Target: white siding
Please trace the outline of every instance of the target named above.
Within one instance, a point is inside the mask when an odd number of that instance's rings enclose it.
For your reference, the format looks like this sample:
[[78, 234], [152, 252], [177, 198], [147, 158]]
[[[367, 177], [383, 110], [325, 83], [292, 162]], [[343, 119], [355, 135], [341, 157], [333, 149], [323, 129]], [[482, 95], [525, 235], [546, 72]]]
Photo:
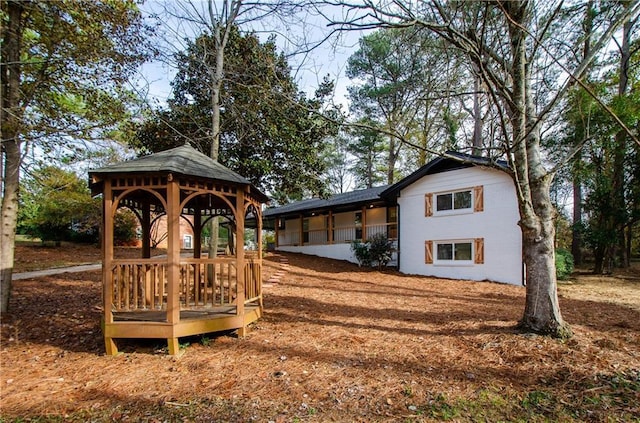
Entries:
[[358, 263], [351, 250], [351, 243], [336, 243], [338, 244], [326, 245], [305, 245], [304, 247], [296, 246], [284, 246], [278, 247], [278, 251], [300, 253], [340, 260], [345, 260], [354, 263]]
[[[404, 189], [398, 199], [400, 228], [400, 271], [407, 274], [417, 274], [457, 279], [486, 280], [515, 284], [522, 284], [521, 232], [518, 224], [519, 218], [514, 183], [508, 175], [497, 170], [479, 167], [472, 167], [425, 176]], [[472, 240], [476, 238], [484, 238], [484, 263], [463, 265], [447, 264], [425, 264], [425, 241]], [[444, 192], [473, 187], [483, 185], [484, 208], [482, 212], [468, 212], [460, 214], [425, 216], [425, 194]], [[435, 194], [433, 202], [435, 208]]]

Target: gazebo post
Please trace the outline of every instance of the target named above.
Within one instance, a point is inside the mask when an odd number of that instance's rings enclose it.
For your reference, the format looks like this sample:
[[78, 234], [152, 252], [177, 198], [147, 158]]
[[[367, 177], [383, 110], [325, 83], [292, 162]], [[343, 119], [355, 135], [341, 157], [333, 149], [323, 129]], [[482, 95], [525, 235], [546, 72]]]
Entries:
[[149, 200], [144, 200], [142, 207], [142, 219], [141, 223], [142, 235], [142, 258], [151, 258], [151, 217], [150, 204]]
[[193, 217], [194, 240], [194, 244], [193, 246], [194, 250], [193, 255], [194, 258], [201, 258], [201, 246], [202, 224], [202, 211], [199, 206], [195, 211]]
[[[245, 262], [244, 239], [245, 217], [245, 212], [244, 201], [245, 203], [244, 191], [238, 187], [236, 195], [236, 243], [235, 247], [236, 251], [236, 263], [237, 268], [236, 272], [237, 278], [236, 309], [236, 314], [239, 316], [244, 316], [245, 288]], [[241, 327], [237, 330], [238, 336], [243, 337], [246, 335], [246, 328], [243, 322]]]
[[[258, 239], [258, 260], [260, 264], [259, 272], [261, 272], [262, 268], [263, 249], [262, 234], [263, 224], [262, 211], [259, 205], [255, 210], [256, 216], [256, 221], [257, 225], [256, 232], [256, 236]], [[256, 275], [258, 286], [258, 292], [260, 296], [259, 303], [260, 308], [264, 307], [263, 306], [262, 293], [262, 274]]]
[[[102, 268], [103, 284], [103, 290], [104, 324], [113, 323], [112, 300], [113, 284], [111, 275], [112, 263], [114, 256], [113, 239], [114, 241], [114, 221], [113, 196], [111, 186], [111, 182], [108, 178], [104, 183], [103, 200], [103, 240], [102, 244], [103, 264]], [[107, 355], [115, 355], [119, 352], [114, 339], [105, 335], [105, 349]]]
[[180, 280], [180, 227], [179, 223], [180, 215], [180, 188], [177, 179], [170, 173], [167, 179], [168, 183], [167, 188], [167, 224], [168, 240], [167, 261], [168, 273], [167, 271], [168, 283], [167, 314], [167, 320], [172, 326], [172, 333], [170, 338], [167, 338], [169, 354], [173, 355], [177, 355], [179, 351], [179, 345], [178, 338], [174, 336], [173, 330], [175, 326], [180, 320], [180, 300], [179, 296]]

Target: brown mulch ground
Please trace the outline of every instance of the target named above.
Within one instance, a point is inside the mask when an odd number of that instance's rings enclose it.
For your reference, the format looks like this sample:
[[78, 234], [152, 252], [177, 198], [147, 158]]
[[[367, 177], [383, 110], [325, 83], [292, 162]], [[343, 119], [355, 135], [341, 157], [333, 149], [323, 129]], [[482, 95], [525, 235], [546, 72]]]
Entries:
[[[243, 340], [229, 333], [182, 339], [186, 353], [178, 359], [166, 355], [164, 340], [119, 342], [123, 355], [105, 357], [100, 327], [100, 272], [87, 272], [15, 281], [10, 313], [2, 318], [0, 357], [0, 420], [75, 421], [275, 421], [511, 421], [637, 421], [640, 411], [640, 279], [632, 274], [606, 278], [581, 275], [560, 287], [562, 315], [570, 322], [576, 336], [565, 342], [517, 332], [514, 327], [524, 308], [524, 289], [520, 287], [409, 276], [390, 271], [371, 271], [343, 262], [287, 253], [290, 267], [280, 282], [265, 289], [265, 316]], [[280, 269], [278, 254], [265, 259], [265, 280]], [[15, 257], [42, 254], [21, 246]]]

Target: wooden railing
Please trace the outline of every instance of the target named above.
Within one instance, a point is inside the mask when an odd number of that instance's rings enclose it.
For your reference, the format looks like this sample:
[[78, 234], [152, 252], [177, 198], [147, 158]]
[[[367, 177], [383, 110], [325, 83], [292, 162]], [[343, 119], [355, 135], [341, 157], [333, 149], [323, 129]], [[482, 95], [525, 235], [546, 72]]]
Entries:
[[132, 310], [158, 310], [166, 308], [167, 276], [166, 259], [146, 259], [142, 264], [140, 260], [115, 260], [111, 272], [112, 306], [115, 311]]
[[[367, 239], [374, 235], [381, 233], [386, 235], [390, 239], [397, 239], [397, 223], [384, 223], [379, 224], [366, 225], [363, 231], [361, 226], [346, 226], [333, 228], [333, 243], [347, 243], [361, 238], [363, 233]], [[328, 228], [308, 230], [305, 239], [304, 245], [329, 245]], [[279, 231], [278, 246], [285, 246], [300, 245], [300, 230]]]
[[262, 268], [260, 260], [247, 260], [245, 264], [245, 304], [257, 301], [261, 298], [262, 276]]
[[[166, 259], [153, 258], [137, 260], [114, 260], [111, 272], [111, 301], [113, 311], [129, 311], [162, 310], [166, 309], [168, 288], [167, 281], [168, 276]], [[178, 289], [181, 309], [196, 309], [235, 304], [237, 295], [237, 273], [235, 257], [219, 257], [214, 259], [200, 258], [182, 258], [180, 264], [180, 276]], [[258, 300], [261, 295], [262, 270], [260, 261], [249, 254], [244, 267], [245, 289], [245, 303]]]

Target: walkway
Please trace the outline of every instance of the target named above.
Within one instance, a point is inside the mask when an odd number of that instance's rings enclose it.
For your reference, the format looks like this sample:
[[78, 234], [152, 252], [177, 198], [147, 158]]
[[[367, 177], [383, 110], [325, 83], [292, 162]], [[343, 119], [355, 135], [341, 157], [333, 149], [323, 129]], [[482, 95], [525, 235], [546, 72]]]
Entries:
[[[40, 277], [56, 275], [64, 273], [70, 273], [100, 270], [101, 268], [101, 263], [90, 263], [92, 264], [87, 264], [72, 266], [46, 269], [34, 271], [18, 273], [14, 273], [12, 276], [12, 280], [20, 280]], [[289, 268], [288, 259], [285, 257], [279, 257], [280, 269], [267, 281], [263, 285], [263, 287], [270, 287], [280, 282], [282, 277], [286, 274]]]
[[99, 263], [94, 263], [92, 264], [86, 264], [74, 266], [47, 269], [27, 272], [19, 273], [14, 273], [12, 276], [12, 280], [17, 280], [35, 278], [39, 277], [55, 275], [65, 273], [72, 273], [79, 272], [100, 270], [102, 265]]

